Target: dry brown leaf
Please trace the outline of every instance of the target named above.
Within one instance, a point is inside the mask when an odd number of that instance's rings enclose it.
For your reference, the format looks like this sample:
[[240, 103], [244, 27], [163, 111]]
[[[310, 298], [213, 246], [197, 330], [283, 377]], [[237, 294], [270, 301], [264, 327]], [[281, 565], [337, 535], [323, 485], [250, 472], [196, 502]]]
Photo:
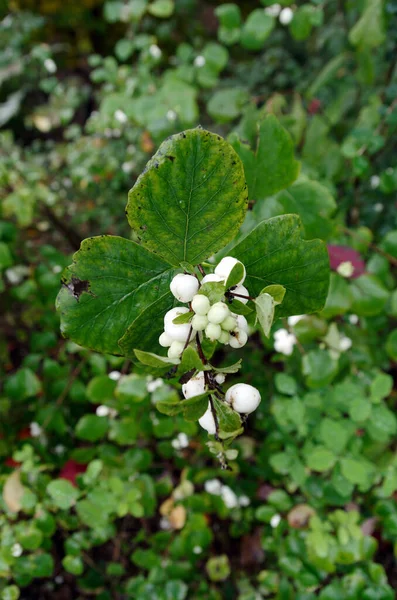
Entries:
[[288, 522], [291, 527], [298, 529], [303, 528], [307, 526], [311, 518], [315, 513], [313, 508], [306, 504], [299, 504], [294, 507], [288, 514]]
[[12, 472], [7, 479], [5, 484], [3, 488], [3, 499], [8, 509], [12, 512], [19, 512], [21, 509], [21, 501], [23, 494], [24, 496], [25, 489], [21, 482], [20, 477], [20, 468]]
[[186, 510], [183, 505], [179, 505], [172, 509], [172, 510], [168, 516], [168, 519], [170, 523], [172, 528], [178, 530], [183, 528], [185, 524], [186, 520]]

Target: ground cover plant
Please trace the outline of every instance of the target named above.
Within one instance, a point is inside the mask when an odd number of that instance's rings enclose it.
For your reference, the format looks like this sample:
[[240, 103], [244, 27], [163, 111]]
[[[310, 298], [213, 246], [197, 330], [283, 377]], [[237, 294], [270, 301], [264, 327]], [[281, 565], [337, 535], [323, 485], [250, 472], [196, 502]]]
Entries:
[[396, 588], [397, 485], [396, 430], [397, 294], [396, 289], [397, 245], [395, 139], [397, 126], [396, 9], [390, 2], [209, 2], [160, 0], [84, 1], [78, 4], [25, 0], [1, 8], [0, 111], [0, 291], [1, 295], [0, 486], [0, 599], [9, 600], [234, 598], [292, 600], [393, 600]]

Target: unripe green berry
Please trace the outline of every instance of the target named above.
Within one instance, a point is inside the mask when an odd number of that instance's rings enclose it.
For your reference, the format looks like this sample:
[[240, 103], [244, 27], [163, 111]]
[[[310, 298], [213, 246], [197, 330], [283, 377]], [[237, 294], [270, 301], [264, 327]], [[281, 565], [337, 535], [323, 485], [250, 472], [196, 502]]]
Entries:
[[197, 315], [201, 315], [202, 316], [207, 315], [207, 314], [210, 309], [210, 302], [208, 297], [203, 294], [196, 294], [193, 298], [191, 304], [192, 309]]
[[216, 302], [210, 309], [207, 316], [210, 323], [217, 324], [221, 323], [230, 315], [230, 311], [228, 307], [225, 303], [221, 302]]
[[215, 324], [210, 322], [205, 329], [205, 333], [208, 338], [212, 341], [218, 340], [221, 334], [221, 328], [219, 324]]
[[229, 344], [229, 332], [222, 330], [219, 338], [219, 342], [226, 345]]
[[204, 315], [195, 314], [192, 319], [191, 324], [194, 330], [197, 331], [202, 331], [207, 327], [208, 323], [208, 318]]
[[225, 331], [231, 331], [237, 327], [237, 322], [236, 318], [231, 315], [229, 315], [221, 324], [221, 328]]

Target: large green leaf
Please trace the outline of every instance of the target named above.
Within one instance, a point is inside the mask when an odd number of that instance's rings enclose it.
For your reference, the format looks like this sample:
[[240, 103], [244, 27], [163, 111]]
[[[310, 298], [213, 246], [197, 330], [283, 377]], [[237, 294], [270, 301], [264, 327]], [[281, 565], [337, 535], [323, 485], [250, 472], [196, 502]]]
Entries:
[[294, 183], [291, 187], [282, 191], [276, 196], [276, 200], [282, 205], [283, 209], [280, 213], [298, 214], [301, 218], [305, 229], [305, 237], [309, 239], [319, 237], [322, 239], [328, 239], [332, 233], [333, 227], [330, 217], [336, 209], [336, 203], [330, 191], [323, 185], [315, 181], [307, 180], [303, 180]]
[[282, 215], [262, 222], [238, 244], [230, 250], [230, 254], [241, 261], [245, 265], [247, 273], [245, 284], [253, 296], [258, 296], [265, 286], [275, 284], [284, 285], [286, 292], [282, 304], [276, 307], [276, 317], [305, 314], [321, 310], [326, 300], [329, 282], [329, 261], [328, 254], [325, 244], [319, 240], [306, 241], [302, 239], [302, 225], [298, 215]]
[[197, 264], [225, 246], [236, 234], [244, 218], [247, 205], [247, 193], [243, 166], [233, 148], [219, 136], [198, 128], [172, 136], [163, 142], [130, 192], [127, 208], [127, 216], [130, 224], [139, 234], [143, 245], [177, 267], [181, 261]]
[[[140, 334], [144, 335], [162, 327], [162, 321], [165, 310], [174, 303], [168, 287], [175, 271], [168, 264], [139, 245], [131, 241], [116, 236], [101, 236], [84, 240], [79, 251], [74, 255], [73, 264], [66, 269], [62, 279], [63, 286], [57, 297], [57, 307], [61, 315], [61, 330], [64, 335], [79, 344], [97, 351], [117, 354], [121, 353], [118, 341], [139, 315], [152, 307], [151, 322], [146, 322], [147, 332], [140, 330]], [[135, 346], [147, 350], [146, 338]]]
[[281, 125], [274, 115], [269, 115], [260, 123], [256, 151], [252, 151], [249, 146], [235, 137], [231, 137], [232, 144], [243, 163], [248, 186], [249, 199], [254, 200], [261, 200], [291, 185], [299, 174], [300, 163], [294, 159], [294, 150], [293, 143], [289, 134]]

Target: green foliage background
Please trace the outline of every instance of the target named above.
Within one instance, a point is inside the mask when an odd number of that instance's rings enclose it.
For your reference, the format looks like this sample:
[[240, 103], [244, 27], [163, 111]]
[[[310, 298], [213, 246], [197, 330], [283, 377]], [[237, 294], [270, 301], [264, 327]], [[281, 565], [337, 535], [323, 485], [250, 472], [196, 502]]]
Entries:
[[[397, 243], [395, 138], [397, 127], [397, 8], [385, 0], [282, 2], [277, 10], [268, 0], [231, 3], [189, 0], [83, 0], [77, 3], [14, 1], [0, 5], [0, 329], [0, 599], [173, 599], [393, 600], [397, 586], [396, 555], [397, 524], [396, 391], [397, 333]], [[199, 125], [226, 138], [243, 160], [250, 208], [233, 244], [244, 256], [244, 237], [267, 218], [293, 213], [300, 215], [305, 240], [320, 238], [328, 242], [333, 274], [324, 311], [289, 322], [281, 315], [268, 340], [257, 330], [245, 351], [216, 355], [219, 366], [244, 359], [239, 376], [228, 375], [227, 382], [245, 381], [260, 388], [263, 400], [256, 414], [249, 417], [245, 432], [227, 451], [232, 471], [221, 472], [203, 431], [192, 421], [158, 412], [155, 405], [172, 405], [180, 396], [180, 384], [151, 380], [147, 369], [122, 358], [90, 351], [60, 337], [55, 304], [61, 273], [85, 237], [109, 234], [128, 238], [120, 243], [121, 254], [139, 239], [124, 217], [128, 191], [165, 137]], [[277, 341], [283, 328], [296, 337], [291, 354], [283, 354]], [[139, 225], [136, 215], [128, 214], [132, 225]]]

